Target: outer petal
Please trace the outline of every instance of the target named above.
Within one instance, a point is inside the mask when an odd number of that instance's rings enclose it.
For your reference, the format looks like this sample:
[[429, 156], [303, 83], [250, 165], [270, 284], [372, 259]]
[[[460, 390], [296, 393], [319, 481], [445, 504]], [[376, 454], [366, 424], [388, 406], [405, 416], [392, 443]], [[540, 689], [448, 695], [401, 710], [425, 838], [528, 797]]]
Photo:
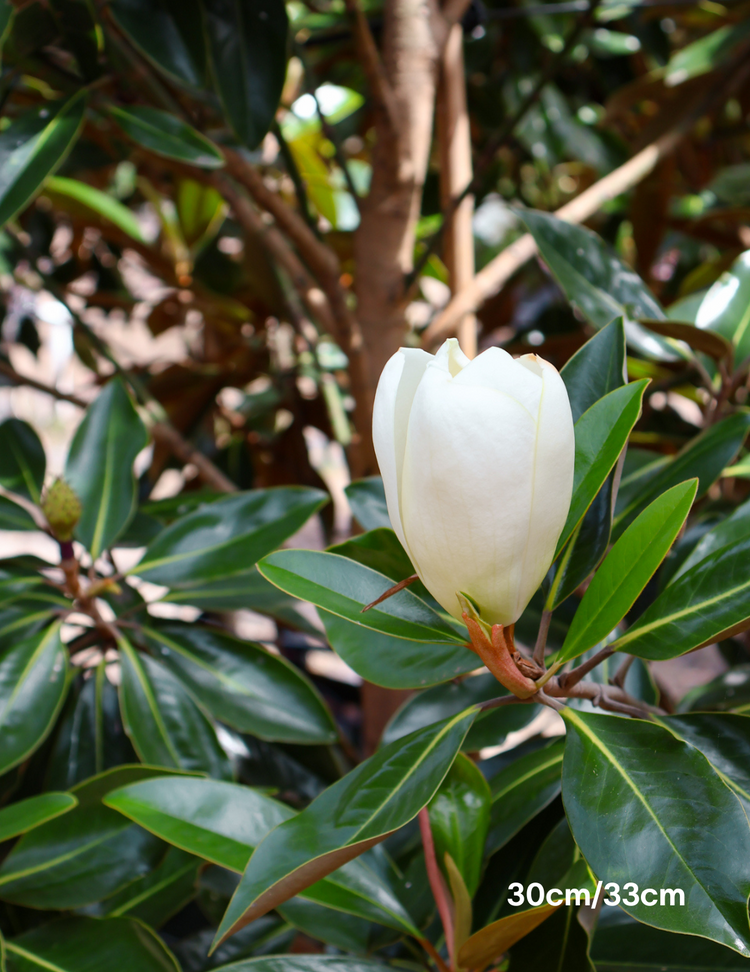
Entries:
[[423, 350], [402, 348], [387, 361], [379, 380], [373, 407], [373, 442], [384, 485], [389, 516], [393, 528], [402, 544], [408, 550], [403, 530], [400, 508], [402, 473], [409, 415], [416, 390], [428, 365], [434, 360], [433, 356]]
[[[515, 399], [521, 404], [536, 418], [543, 385], [541, 369], [531, 370], [524, 365], [524, 359], [515, 359], [503, 349], [493, 347], [486, 350], [468, 364], [455, 379], [457, 384], [472, 385], [495, 389], [498, 393], [507, 395]], [[527, 355], [523, 358], [535, 358], [535, 355]]]
[[537, 422], [536, 444], [531, 486], [532, 501], [527, 540], [523, 551], [521, 576], [515, 613], [519, 616], [545, 576], [567, 517], [572, 494], [575, 452], [574, 428], [568, 395], [563, 381], [556, 369], [543, 359], [535, 355], [525, 355], [515, 363], [541, 374], [543, 385]]
[[437, 365], [428, 368], [414, 397], [408, 429], [401, 496], [401, 512], [407, 548], [423, 582], [440, 603], [454, 616], [461, 617], [455, 591], [469, 592], [490, 624], [515, 622], [523, 571], [523, 552], [527, 543], [532, 502], [531, 486], [537, 426], [532, 413], [517, 400], [493, 387], [477, 387], [462, 380], [474, 365], [473, 361], [454, 379]]

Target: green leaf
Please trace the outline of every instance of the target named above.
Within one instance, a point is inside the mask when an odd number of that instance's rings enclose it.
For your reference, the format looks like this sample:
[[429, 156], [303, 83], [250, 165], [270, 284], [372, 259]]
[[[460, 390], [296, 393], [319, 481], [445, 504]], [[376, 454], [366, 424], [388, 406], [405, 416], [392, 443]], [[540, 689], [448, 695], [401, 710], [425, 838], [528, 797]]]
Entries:
[[206, 26], [213, 76], [227, 118], [239, 140], [251, 148], [257, 147], [271, 126], [281, 95], [286, 73], [288, 20], [283, 0], [257, 0], [252, 4], [242, 4], [228, 0], [202, 0], [201, 4]]
[[201, 771], [218, 778], [231, 778], [231, 766], [217, 739], [214, 727], [175, 676], [161, 664], [143, 653], [136, 652], [127, 640], [122, 637], [119, 643], [121, 672], [120, 705], [124, 726], [141, 761], [174, 768]]
[[95, 917], [126, 917], [137, 918], [154, 928], [159, 928], [196, 896], [198, 875], [203, 863], [200, 859], [177, 848], [170, 847], [160, 864], [147, 874], [132, 882], [100, 904], [87, 908], [88, 913]]
[[515, 760], [489, 781], [493, 798], [487, 847], [487, 852], [491, 854], [503, 847], [514, 835], [538, 813], [551, 803], [560, 792], [560, 781], [563, 759], [563, 743], [559, 740], [543, 748]]
[[23, 507], [4, 496], [0, 496], [0, 530], [19, 531], [33, 531], [39, 529], [30, 513]]
[[717, 333], [701, 329], [690, 323], [673, 320], [662, 320], [654, 321], [646, 319], [640, 319], [641, 325], [654, 333], [682, 341], [694, 350], [699, 351], [718, 361], [731, 357], [733, 349], [731, 343]]
[[697, 714], [674, 716], [658, 719], [659, 723], [679, 738], [693, 746], [706, 757], [723, 780], [735, 793], [747, 812], [750, 812], [750, 775], [748, 757], [750, 753], [750, 718], [744, 715], [723, 714]]
[[20, 641], [14, 639], [9, 647], [0, 652], [0, 736], [3, 742], [0, 751], [0, 774], [6, 772], [29, 756], [45, 738], [53, 726], [64, 700], [67, 687], [67, 654], [60, 638], [60, 623]]
[[323, 942], [343, 951], [358, 955], [366, 955], [370, 946], [372, 924], [367, 920], [328, 908], [315, 902], [298, 896], [290, 900], [278, 909], [278, 913], [295, 927], [313, 939]]
[[697, 647], [717, 641], [745, 629], [750, 618], [750, 537], [724, 547], [683, 574], [665, 589], [624, 634], [613, 643], [614, 648], [642, 658], [661, 659], [675, 657]]
[[594, 403], [575, 423], [575, 462], [573, 492], [568, 516], [557, 547], [559, 553], [592, 503], [614, 466], [640, 414], [642, 397], [649, 380], [644, 379], [616, 389]]
[[466, 756], [459, 754], [428, 807], [431, 828], [438, 862], [443, 864], [446, 853], [450, 855], [462, 878], [470, 897], [474, 895], [479, 884], [485, 842], [488, 830], [492, 795], [487, 781], [475, 764]]
[[742, 19], [739, 23], [726, 25], [691, 43], [676, 52], [667, 64], [664, 79], [666, 85], [671, 87], [682, 83], [692, 77], [696, 77], [718, 68], [727, 62], [732, 56], [736, 47], [745, 40], [750, 32], [750, 22]]
[[628, 343], [648, 357], [660, 360], [676, 358], [675, 347], [647, 332], [635, 322], [638, 318], [663, 319], [665, 315], [659, 304], [638, 275], [623, 263], [595, 233], [583, 227], [564, 222], [547, 213], [531, 210], [520, 210], [519, 215], [536, 241], [540, 253], [568, 298], [596, 328], [602, 328], [615, 318], [622, 316]]
[[[128, 786], [109, 794], [106, 803], [174, 845], [214, 863], [240, 873], [244, 870], [256, 847], [276, 826], [296, 816], [292, 809], [257, 790], [218, 781], [186, 779], [168, 781], [151, 780]], [[410, 919], [393, 894], [362, 861], [351, 862], [303, 891], [303, 897], [402, 930], [414, 930]]]
[[122, 726], [117, 690], [106, 677], [107, 662], [103, 659], [89, 678], [79, 675], [74, 682], [59, 722], [48, 764], [46, 783], [48, 787], [66, 789], [116, 765], [137, 762], [137, 757]]
[[700, 711], [732, 711], [746, 714], [750, 706], [750, 665], [737, 665], [706, 684], [698, 686], [686, 693], [677, 707], [677, 712], [684, 713]]
[[47, 821], [66, 813], [78, 804], [76, 797], [68, 793], [56, 792], [47, 792], [34, 797], [30, 797], [0, 809], [0, 843], [18, 835], [31, 830]]
[[[409, 557], [392, 529], [379, 527], [327, 548], [329, 552], [345, 557], [388, 576], [394, 583], [415, 575], [416, 571]], [[422, 599], [430, 596], [418, 580], [411, 588], [412, 592], [421, 591], [419, 595]]]
[[282, 550], [265, 557], [258, 565], [261, 574], [284, 591], [353, 623], [389, 635], [420, 642], [466, 643], [455, 627], [406, 588], [364, 613], [361, 609], [393, 586], [392, 579], [338, 554], [308, 550]]
[[39, 502], [46, 469], [46, 459], [43, 447], [34, 429], [27, 423], [11, 417], [0, 425], [0, 485], [11, 491], [27, 497], [35, 503]]
[[131, 210], [109, 194], [81, 181], [65, 177], [53, 176], [46, 180], [44, 188], [45, 195], [49, 196], [53, 203], [71, 201], [76, 205], [76, 209], [82, 209], [86, 215], [100, 218], [116, 227], [139, 243], [145, 244], [145, 240], [136, 216]]
[[726, 466], [730, 465], [738, 453], [750, 427], [750, 413], [738, 412], [707, 428], [694, 438], [675, 456], [660, 467], [656, 465], [654, 474], [644, 479], [642, 486], [622, 504], [618, 502], [613, 527], [613, 536], [615, 540], [640, 512], [659, 495], [676, 484], [695, 477], [699, 479], [697, 498], [702, 497], [719, 477]]
[[204, 169], [216, 169], [224, 166], [224, 159], [219, 149], [207, 138], [191, 126], [168, 112], [145, 106], [119, 106], [109, 105], [107, 111], [130, 138], [139, 145], [156, 154]]
[[299, 670], [284, 659], [273, 655], [261, 646], [230, 637], [215, 629], [189, 624], [174, 623], [154, 628], [144, 628], [144, 635], [162, 664], [170, 670], [214, 717], [242, 732], [273, 741], [309, 744], [334, 742], [339, 737], [332, 716], [315, 688]]
[[704, 972], [747, 972], [750, 968], [750, 962], [735, 952], [706, 939], [695, 936], [675, 935], [636, 921], [620, 909], [605, 907], [598, 921], [592, 947], [592, 956], [598, 972]]
[[663, 560], [687, 517], [697, 490], [697, 480], [690, 480], [669, 490], [651, 503], [625, 531], [611, 550], [592, 580], [572, 621], [562, 648], [556, 660], [567, 663], [603, 640], [629, 611]]
[[108, 791], [135, 780], [167, 774], [167, 770], [142, 766], [125, 766], [106, 772], [73, 788], [70, 793], [78, 800], [78, 806], [66, 813], [37, 827], [22, 837], [0, 866], [0, 898], [22, 905], [43, 909], [80, 907], [105, 898], [149, 872], [163, 858], [165, 847], [163, 843], [113, 810], [103, 806], [101, 801]]
[[132, 462], [146, 443], [146, 431], [120, 379], [114, 379], [108, 383], [88, 410], [73, 438], [66, 462], [65, 477], [82, 502], [82, 514], [75, 533], [95, 559], [116, 540], [117, 536], [124, 530], [135, 511], [136, 485]]
[[458, 677], [476, 669], [478, 660], [461, 644], [428, 644], [384, 634], [325, 611], [319, 610], [329, 643], [339, 656], [364, 679], [375, 684], [391, 688], [422, 688]]
[[626, 384], [625, 365], [626, 352], [624, 322], [622, 317], [618, 317], [600, 330], [581, 347], [566, 363], [560, 373], [568, 393], [574, 423], [593, 405], [609, 393]]
[[382, 479], [378, 475], [364, 479], [355, 481], [345, 488], [345, 493], [349, 502], [353, 515], [363, 530], [368, 531], [383, 527], [389, 528], [391, 526], [386, 504], [385, 495]]
[[[411, 696], [394, 715], [383, 732], [382, 744], [388, 744], [414, 731], [459, 713], [469, 707], [508, 694], [491, 674], [486, 673], [456, 681], [452, 680]], [[502, 744], [509, 733], [520, 730], [532, 721], [540, 713], [537, 705], [508, 705], [485, 711], [480, 711], [467, 735], [462, 748], [468, 752], [475, 752], [484, 748]]]
[[[15, 9], [8, 0], [0, 0], [0, 57], [2, 54], [2, 49], [12, 27], [15, 13]], [[0, 970], [2, 970], [2, 960], [0, 956]]]
[[301, 813], [273, 830], [256, 849], [217, 932], [217, 944], [239, 929], [360, 854], [412, 819], [431, 798], [449, 769], [474, 718], [477, 710], [471, 709], [449, 720], [416, 732], [380, 750], [322, 793]]
[[[568, 726], [563, 773], [563, 796], [567, 817], [577, 843], [596, 876], [605, 882], [636, 882], [640, 888], [682, 888], [686, 906], [674, 907], [660, 900], [653, 906], [621, 904], [624, 910], [640, 920], [661, 928], [686, 934], [700, 934], [750, 957], [747, 908], [750, 883], [745, 862], [750, 852], [750, 829], [740, 803], [703, 756], [660, 726], [642, 721], [584, 713], [567, 708], [563, 714]], [[601, 813], [601, 796], [607, 794], [607, 813]]]
[[175, 80], [189, 86], [202, 87], [205, 80], [207, 56], [201, 7], [197, 0], [119, 0], [113, 0], [110, 7], [114, 19], [135, 46], [152, 64]]
[[121, 972], [180, 972], [178, 963], [163, 941], [147, 926], [131, 918], [111, 918], [100, 920], [83, 917], [65, 917], [33, 929], [16, 938], [6, 941], [10, 972], [95, 972], [116, 967]]
[[[566, 364], [560, 372], [569, 394], [574, 421], [578, 420], [598, 400], [626, 383], [625, 370], [625, 337], [622, 317], [618, 318], [596, 333]], [[612, 472], [596, 495], [589, 508], [575, 530], [563, 555], [556, 564], [549, 605], [552, 610], [567, 599], [595, 569], [605, 554], [609, 542], [613, 509], [613, 489], [616, 472]]]
[[746, 500], [728, 516], [711, 529], [704, 533], [700, 540], [671, 577], [669, 583], [674, 583], [679, 577], [717, 551], [726, 546], [739, 543], [750, 537], [750, 500]]
[[384, 972], [383, 962], [346, 956], [299, 954], [288, 954], [257, 957], [218, 967], [217, 972]]
[[26, 207], [38, 192], [45, 180], [64, 160], [77, 138], [83, 122], [85, 107], [85, 91], [81, 90], [66, 101], [53, 104], [46, 102], [41, 106], [25, 112], [0, 133], [0, 228]]
[[320, 635], [320, 628], [313, 626], [308, 618], [301, 613], [299, 601], [285, 594], [265, 579], [258, 571], [255, 564], [248, 569], [240, 571], [229, 578], [206, 582], [197, 586], [170, 592], [162, 600], [174, 603], [184, 603], [207, 610], [220, 612], [245, 609], [269, 616], [292, 628], [316, 635]]
[[251, 569], [255, 563], [294, 533], [319, 509], [329, 500], [328, 495], [319, 490], [300, 487], [281, 487], [240, 493], [200, 508], [176, 521], [161, 533], [148, 548], [139, 564], [129, 571], [151, 582], [179, 590], [199, 588], [207, 582], [234, 579]]
[[750, 354], [750, 251], [744, 251], [728, 270], [723, 273], [707, 292], [701, 303], [696, 316], [697, 327], [719, 335], [731, 343], [735, 350], [735, 362], [739, 367]]

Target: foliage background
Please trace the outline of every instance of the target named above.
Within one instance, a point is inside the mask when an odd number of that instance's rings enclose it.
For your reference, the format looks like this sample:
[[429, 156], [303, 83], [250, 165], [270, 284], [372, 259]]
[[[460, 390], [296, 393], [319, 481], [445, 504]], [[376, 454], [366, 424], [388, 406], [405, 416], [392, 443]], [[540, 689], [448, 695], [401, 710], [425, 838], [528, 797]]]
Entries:
[[[431, 347], [457, 330], [465, 344], [538, 352], [560, 367], [613, 317], [626, 319], [629, 379], [650, 378], [620, 487], [620, 512], [645, 508], [652, 474], [661, 491], [681, 480], [657, 476], [678, 455], [680, 477], [699, 476], [701, 500], [673, 554], [628, 617], [640, 615], [700, 540], [746, 499], [745, 416], [750, 290], [748, 7], [740, 3], [566, 5], [563, 13], [536, 6], [375, 4], [168, 2], [56, 0], [13, 4], [3, 0], [0, 143], [0, 283], [3, 304], [0, 409], [35, 426], [47, 453], [14, 421], [0, 425], [2, 493], [37, 504], [43, 482], [66, 470], [91, 518], [107, 497], [104, 535], [78, 531], [101, 576], [129, 570], [169, 527], [239, 491], [239, 505], [215, 514], [246, 540], [218, 566], [198, 558], [180, 584], [156, 565], [141, 586], [99, 591], [113, 614], [66, 614], [61, 643], [44, 641], [66, 599], [34, 590], [41, 559], [58, 563], [57, 544], [9, 498], [3, 504], [2, 694], [6, 755], [0, 789], [3, 811], [26, 799], [67, 791], [117, 764], [150, 763], [238, 781], [248, 793], [267, 788], [298, 810], [387, 739], [428, 724], [414, 701], [386, 726], [405, 694], [431, 681], [377, 669], [378, 641], [351, 652], [343, 626], [271, 587], [251, 566], [280, 544], [319, 548], [386, 524], [375, 480], [344, 490], [350, 480], [376, 475], [368, 434], [372, 392], [383, 362], [401, 343]], [[209, 960], [206, 950], [234, 888], [237, 859], [158, 839], [99, 801], [106, 788], [89, 785], [75, 810], [41, 826], [24, 864], [17, 845], [0, 869], [0, 926], [14, 972], [52, 960], [74, 970], [91, 954], [107, 967], [174, 967], [175, 960], [133, 916], [157, 931], [187, 971], [251, 956], [321, 951], [403, 962], [414, 958], [390, 925], [302, 899], [250, 925]], [[529, 857], [560, 824], [560, 749], [537, 749], [557, 727], [510, 707], [471, 730], [496, 805], [516, 759], [536, 758], [521, 817], [493, 823], [504, 830], [463, 874], [485, 868], [474, 908], [477, 927], [500, 916], [509, 873], [536, 873]], [[666, 709], [740, 710], [748, 698], [747, 640], [727, 624], [700, 654], [632, 667], [630, 691]], [[424, 893], [424, 862], [412, 824], [366, 865], [439, 948], [441, 933]], [[734, 953], [638, 925], [638, 946], [655, 966], [745, 968]], [[19, 731], [11, 716], [24, 659], [13, 653], [23, 633], [53, 669], [68, 652], [74, 661], [67, 691], [43, 701], [32, 683]], [[567, 959], [569, 913], [556, 936], [529, 936], [510, 959], [513, 970], [542, 961], [547, 948], [572, 969], [586, 968], [589, 941], [577, 923]], [[569, 596], [555, 615], [549, 644], [561, 645], [583, 582], [607, 546], [611, 524], [606, 515], [578, 545], [599, 555], [573, 564]], [[731, 370], [723, 346], [680, 331], [698, 354], [679, 354], [633, 321], [663, 317], [719, 334], [734, 346]], [[161, 635], [133, 653], [102, 628], [116, 615], [139, 616], [142, 595]], [[618, 967], [633, 925], [609, 921], [592, 953], [599, 969]], [[158, 663], [166, 631], [213, 671], [210, 680]], [[256, 686], [263, 664], [276, 664], [271, 714], [243, 687], [232, 696], [216, 671]], [[475, 700], [471, 679], [422, 701], [437, 718]], [[411, 573], [386, 534], [368, 535], [383, 575]], [[575, 200], [594, 237], [519, 210], [553, 212]], [[536, 603], [518, 629], [521, 643], [533, 644], [541, 606]], [[222, 637], [270, 644], [289, 665]], [[302, 487], [264, 495], [268, 512], [252, 510], [252, 489]], [[131, 709], [115, 696], [125, 668], [131, 675]], [[451, 205], [474, 171], [473, 204]], [[275, 534], [254, 546], [264, 516], [276, 523]], [[340, 552], [368, 563], [368, 541]], [[137, 770], [113, 780], [112, 790], [138, 780]], [[75, 848], [69, 867], [58, 862], [62, 845]], [[232, 837], [248, 850], [261, 832]], [[68, 449], [83, 414], [87, 431]], [[743, 539], [743, 515], [730, 526]]]

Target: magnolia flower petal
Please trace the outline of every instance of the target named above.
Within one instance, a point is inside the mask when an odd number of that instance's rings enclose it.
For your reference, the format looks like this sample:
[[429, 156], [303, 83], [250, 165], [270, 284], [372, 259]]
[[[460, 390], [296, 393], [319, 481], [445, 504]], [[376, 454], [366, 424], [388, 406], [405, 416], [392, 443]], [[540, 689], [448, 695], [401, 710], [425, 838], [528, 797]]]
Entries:
[[471, 360], [463, 352], [460, 348], [459, 341], [455, 338], [448, 338], [431, 359], [431, 366], [439, 368], [446, 371], [452, 376], [458, 375], [462, 369], [469, 365]]
[[[455, 379], [457, 383], [492, 388], [515, 399], [521, 404], [536, 418], [538, 407], [542, 392], [542, 384], [541, 369], [531, 370], [523, 359], [513, 359], [509, 353], [500, 348], [492, 347], [485, 351], [467, 365]], [[536, 355], [528, 355], [523, 358], [536, 358]]]
[[554, 556], [556, 545], [565, 523], [572, 495], [574, 470], [575, 444], [573, 421], [566, 387], [557, 370], [543, 359], [535, 355], [527, 355], [517, 361], [521, 365], [541, 373], [543, 385], [538, 417], [534, 468], [532, 473], [531, 490], [532, 497], [527, 540], [521, 556], [521, 576], [515, 613], [519, 616], [541, 583]]
[[[404, 462], [401, 496], [402, 523], [412, 561], [426, 586], [447, 611], [460, 618], [460, 611], [455, 594], [458, 589], [471, 595], [489, 623], [513, 623], [524, 568], [520, 552], [527, 543], [532, 500], [530, 488], [536, 441], [536, 425], [529, 411], [515, 399], [492, 388], [469, 386], [436, 367], [427, 369], [413, 399]], [[473, 363], [460, 372], [461, 379]]]
[[400, 502], [402, 472], [406, 443], [408, 420], [414, 395], [427, 367], [434, 361], [434, 357], [421, 349], [400, 349], [388, 361], [381, 375], [375, 397], [373, 411], [373, 442], [384, 486], [389, 517], [394, 530], [403, 546], [408, 550], [401, 519]]

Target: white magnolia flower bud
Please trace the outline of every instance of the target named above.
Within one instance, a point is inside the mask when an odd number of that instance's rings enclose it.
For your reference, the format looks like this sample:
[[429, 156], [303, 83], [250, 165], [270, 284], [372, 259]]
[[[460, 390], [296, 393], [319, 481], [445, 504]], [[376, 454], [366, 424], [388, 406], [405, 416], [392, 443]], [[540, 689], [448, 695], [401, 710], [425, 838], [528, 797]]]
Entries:
[[401, 349], [387, 362], [379, 382], [374, 405], [373, 435], [391, 523], [426, 588], [452, 616], [462, 617], [456, 591], [467, 593], [477, 604], [486, 623], [509, 625], [518, 619], [547, 572], [566, 519], [572, 495], [575, 447], [572, 415], [565, 385], [555, 367], [533, 353], [516, 359], [500, 348], [490, 348], [470, 362], [454, 339], [449, 339], [434, 356], [417, 349]]

